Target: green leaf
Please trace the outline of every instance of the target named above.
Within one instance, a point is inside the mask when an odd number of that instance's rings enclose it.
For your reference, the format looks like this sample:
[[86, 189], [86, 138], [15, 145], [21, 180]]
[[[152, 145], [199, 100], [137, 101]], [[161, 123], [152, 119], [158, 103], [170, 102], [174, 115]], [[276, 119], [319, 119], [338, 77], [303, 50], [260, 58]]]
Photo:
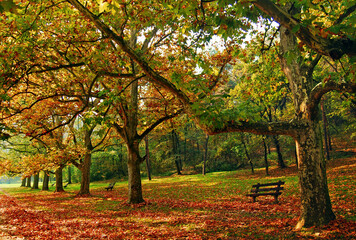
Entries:
[[0, 1], [0, 12], [16, 12], [16, 9], [19, 7], [12, 1], [14, 0], [4, 0]]
[[292, 33], [295, 33], [299, 31], [301, 26], [299, 24], [295, 26], [292, 28]]
[[333, 26], [327, 29], [330, 31], [331, 31], [331, 32], [336, 34], [340, 32], [340, 29], [343, 27], [340, 25], [336, 25], [338, 26]]

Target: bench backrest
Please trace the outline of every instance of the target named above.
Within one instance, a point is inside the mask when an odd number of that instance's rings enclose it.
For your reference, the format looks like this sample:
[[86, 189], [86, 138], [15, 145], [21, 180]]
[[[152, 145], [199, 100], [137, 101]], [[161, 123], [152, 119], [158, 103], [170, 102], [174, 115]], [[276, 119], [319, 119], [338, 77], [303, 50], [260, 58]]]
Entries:
[[[259, 183], [255, 185], [252, 186], [252, 188], [251, 192], [258, 193], [256, 192], [261, 192], [272, 191], [279, 192], [279, 191], [284, 189], [284, 187], [280, 186], [285, 184], [286, 183], [282, 181], [277, 181], [279, 182], [271, 183], [261, 184]], [[271, 187], [272, 186], [274, 187]]]

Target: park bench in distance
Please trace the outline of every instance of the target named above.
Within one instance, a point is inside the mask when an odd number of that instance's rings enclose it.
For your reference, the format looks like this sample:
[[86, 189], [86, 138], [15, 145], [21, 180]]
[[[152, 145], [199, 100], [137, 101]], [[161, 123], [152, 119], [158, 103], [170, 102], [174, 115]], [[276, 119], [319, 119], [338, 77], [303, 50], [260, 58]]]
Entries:
[[[68, 182], [62, 187], [66, 188], [70, 183]], [[56, 183], [55, 181], [53, 184], [50, 185], [52, 186], [56, 185]]]
[[277, 202], [278, 204], [278, 196], [282, 194], [281, 190], [282, 190], [285, 188], [280, 185], [284, 185], [286, 183], [282, 181], [278, 181], [278, 182], [262, 184], [258, 183], [258, 184], [252, 186], [251, 193], [246, 195], [247, 196], [249, 196], [253, 198], [253, 202], [256, 202], [256, 198], [259, 196], [265, 196], [269, 195], [274, 196], [276, 204]]
[[113, 190], [113, 188], [116, 183], [117, 182], [113, 182], [111, 183], [110, 183], [108, 187], [106, 187], [104, 188], [108, 191], [109, 190]]

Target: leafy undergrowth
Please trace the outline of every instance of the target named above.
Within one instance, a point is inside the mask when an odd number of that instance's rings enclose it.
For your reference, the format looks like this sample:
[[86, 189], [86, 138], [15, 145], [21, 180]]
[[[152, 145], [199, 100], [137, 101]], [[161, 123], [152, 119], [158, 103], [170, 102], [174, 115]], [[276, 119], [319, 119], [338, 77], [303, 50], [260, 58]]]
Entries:
[[[133, 205], [126, 204], [127, 194], [126, 184], [118, 183], [112, 191], [104, 191], [107, 183], [95, 184], [96, 188], [92, 189], [92, 196], [84, 198], [75, 197], [75, 190], [70, 190], [65, 193], [57, 193], [36, 191], [27, 189], [8, 189], [0, 194], [0, 239], [7, 239], [353, 239], [356, 234], [356, 212], [355, 208], [356, 198], [355, 186], [356, 182], [356, 157], [349, 158], [334, 160], [328, 170], [330, 193], [337, 219], [325, 227], [305, 229], [301, 231], [293, 231], [298, 219], [300, 201], [298, 195], [298, 187], [295, 167], [290, 167], [285, 170], [271, 168], [269, 177], [265, 177], [263, 169], [257, 171], [253, 176], [247, 171], [243, 171], [212, 173], [205, 176], [197, 175], [177, 176], [169, 178], [162, 178], [143, 182], [144, 195], [147, 201], [143, 204]], [[286, 181], [285, 189], [280, 199], [280, 204], [275, 204], [272, 197], [259, 197], [255, 203], [245, 196], [253, 183], [273, 181], [280, 179]]]

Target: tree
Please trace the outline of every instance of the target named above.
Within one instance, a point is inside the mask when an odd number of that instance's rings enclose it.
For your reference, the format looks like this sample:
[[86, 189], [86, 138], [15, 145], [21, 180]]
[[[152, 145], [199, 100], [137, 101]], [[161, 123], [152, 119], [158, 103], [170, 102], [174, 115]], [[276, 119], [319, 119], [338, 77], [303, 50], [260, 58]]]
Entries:
[[31, 177], [33, 176], [28, 176], [30, 177], [27, 177], [26, 187], [31, 187]]
[[44, 170], [43, 176], [43, 180], [42, 191], [48, 191], [49, 189], [49, 179], [50, 177], [49, 172], [47, 169], [45, 172]]
[[[315, 58], [308, 68], [301, 68], [294, 56], [287, 58], [281, 55], [282, 67], [288, 79], [293, 97], [295, 112], [295, 118], [289, 122], [274, 122], [270, 123], [252, 122], [247, 119], [235, 120], [222, 118], [221, 122], [213, 124], [209, 121], [205, 111], [200, 112], [195, 108], [192, 100], [169, 79], [153, 69], [145, 59], [129, 46], [122, 36], [115, 33], [102, 21], [79, 2], [75, 0], [69, 0], [69, 2], [111, 39], [139, 65], [152, 82], [159, 84], [177, 96], [184, 104], [188, 113], [195, 116], [201, 127], [210, 134], [238, 131], [243, 132], [251, 132], [257, 134], [272, 134], [292, 136], [296, 140], [299, 166], [299, 172], [302, 195], [302, 215], [297, 227], [320, 225], [328, 223], [334, 216], [332, 212], [326, 181], [325, 165], [322, 161], [318, 140], [317, 125], [317, 107], [321, 97], [327, 92], [334, 90], [345, 92], [355, 92], [356, 84], [350, 80], [355, 78], [347, 76], [344, 82], [330, 81], [311, 86], [313, 70], [320, 57]], [[294, 51], [297, 45], [295, 34], [306, 44], [321, 53], [339, 59], [344, 53], [353, 54], [353, 49], [349, 50], [349, 45], [340, 37], [335, 40], [323, 38], [317, 33], [312, 33], [308, 23], [307, 27], [301, 25], [289, 14], [271, 2], [260, 0], [252, 3], [274, 17], [277, 21], [288, 29], [281, 27], [281, 51], [287, 55]], [[330, 42], [336, 42], [340, 43], [336, 50], [330, 49]], [[349, 39], [345, 41], [354, 46], [353, 42]], [[340, 21], [346, 20], [344, 16], [340, 16]]]
[[[121, 57], [124, 52], [125, 59], [135, 71], [135, 77], [144, 76], [145, 81], [165, 89], [177, 98], [187, 113], [195, 118], [197, 123], [210, 135], [225, 132], [248, 132], [265, 135], [288, 135], [296, 140], [302, 193], [302, 214], [299, 227], [325, 224], [333, 218], [326, 180], [324, 163], [322, 162], [318, 139], [318, 105], [322, 96], [329, 91], [355, 92], [354, 74], [352, 58], [355, 51], [353, 36], [354, 32], [351, 15], [355, 7], [347, 1], [335, 2], [329, 13], [318, 4], [313, 5], [308, 1], [297, 2], [285, 10], [269, 0], [259, 0], [242, 3], [234, 1], [192, 1], [138, 2], [134, 1], [123, 4], [119, 1], [101, 2], [98, 6], [95, 1], [86, 6], [75, 0], [68, 0], [81, 14], [78, 19], [87, 18], [99, 31], [92, 32], [93, 36], [99, 32], [107, 38], [114, 49], [121, 48], [113, 54]], [[223, 111], [221, 105], [224, 95], [217, 91], [217, 86], [227, 79], [223, 69], [242, 52], [239, 44], [243, 43], [242, 39], [245, 35], [242, 30], [249, 30], [251, 25], [246, 18], [256, 23], [260, 14], [251, 4], [259, 8], [281, 24], [281, 66], [288, 79], [293, 99], [295, 114], [291, 121], [269, 122], [260, 121], [246, 116], [239, 116]], [[133, 87], [134, 83], [130, 85], [131, 90], [128, 115], [129, 123], [120, 128], [115, 127], [119, 134], [123, 136], [129, 148], [131, 173], [130, 195], [136, 200], [130, 199], [131, 203], [143, 201], [139, 177], [139, 164], [142, 159], [138, 151], [138, 143], [146, 133], [137, 135], [137, 87]], [[340, 64], [347, 64], [346, 71], [337, 73], [334, 78], [313, 83], [313, 72], [320, 58], [312, 51], [307, 52], [307, 48], [335, 59], [340, 59]], [[15, 60], [15, 64], [2, 63], [8, 71], [3, 76], [5, 83], [16, 83], [14, 76], [27, 71], [26, 64], [18, 64]], [[214, 34], [221, 34], [224, 49], [216, 54], [202, 54], [206, 48], [205, 43], [211, 39]], [[142, 52], [142, 47], [151, 42], [150, 34], [161, 34], [160, 41], [154, 43], [161, 47]], [[74, 28], [72, 24], [66, 29], [61, 33], [88, 29], [88, 24], [83, 22]], [[132, 44], [132, 39], [137, 39], [136, 29], [147, 40], [140, 44]], [[300, 50], [296, 49], [295, 35], [301, 40]], [[16, 57], [15, 51], [6, 52], [8, 57]], [[27, 58], [25, 62], [38, 61], [33, 57]], [[112, 13], [124, 17], [112, 19]], [[303, 9], [303, 12], [292, 13], [294, 9]], [[7, 40], [4, 44], [11, 45], [11, 41]], [[336, 75], [343, 81], [336, 81]], [[316, 189], [314, 194], [309, 186]], [[316, 191], [322, 198], [317, 199]], [[345, 53], [351, 58], [346, 60]], [[303, 43], [309, 47], [304, 49]], [[310, 175], [312, 180], [305, 177]], [[202, 70], [197, 72], [199, 66]]]
[[[92, 155], [96, 150], [100, 150], [105, 148], [105, 141], [108, 135], [109, 135], [110, 129], [103, 125], [99, 125], [95, 118], [91, 117], [89, 112], [89, 114], [82, 116], [82, 118], [76, 120], [82, 124], [81, 128], [75, 127], [74, 128], [75, 122], [74, 120], [69, 126], [73, 141], [74, 147], [83, 149], [83, 154], [79, 155], [76, 157], [70, 159], [70, 162], [80, 170], [81, 174], [81, 181], [80, 190], [78, 195], [90, 195], [90, 172], [92, 159]], [[91, 103], [94, 105], [96, 103]]]
[[[182, 111], [179, 110], [168, 114], [168, 109], [165, 110], [163, 116], [155, 119], [151, 119], [151, 123], [147, 118], [142, 119], [148, 122], [145, 124], [139, 124], [139, 102], [138, 79], [131, 83], [130, 89], [130, 93], [126, 95], [128, 100], [129, 101], [119, 101], [117, 109], [119, 109], [118, 114], [120, 117], [117, 121], [113, 122], [113, 126], [117, 132], [124, 141], [127, 147], [128, 156], [128, 160], [127, 164], [128, 168], [129, 184], [129, 197], [128, 202], [134, 204], [143, 202], [142, 191], [140, 168], [140, 164], [146, 159], [140, 156], [139, 147], [140, 142], [144, 139], [147, 134], [154, 130], [160, 123], [176, 116]], [[144, 106], [147, 112], [150, 112], [150, 106]], [[140, 134], [138, 133], [139, 127], [143, 128]], [[154, 86], [150, 87], [154, 89]], [[168, 102], [168, 99], [164, 100]]]
[[39, 173], [38, 173], [34, 175], [34, 180], [33, 184], [32, 189], [39, 189]]

